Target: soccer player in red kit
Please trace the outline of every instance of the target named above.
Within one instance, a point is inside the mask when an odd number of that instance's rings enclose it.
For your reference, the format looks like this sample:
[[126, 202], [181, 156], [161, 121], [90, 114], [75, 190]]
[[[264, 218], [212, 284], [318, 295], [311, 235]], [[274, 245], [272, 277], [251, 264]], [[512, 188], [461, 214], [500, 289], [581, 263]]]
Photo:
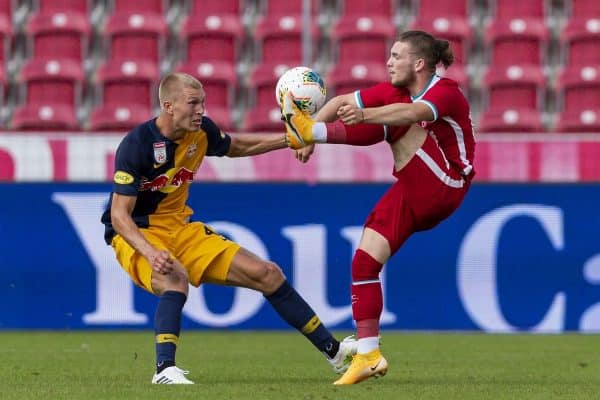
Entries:
[[[353, 318], [356, 322], [358, 339], [358, 351], [346, 373], [333, 384], [339, 385], [354, 384], [374, 376], [384, 376], [389, 366], [379, 349], [379, 320], [382, 310], [382, 291], [379, 276], [382, 267], [412, 233], [432, 228], [453, 213], [463, 200], [474, 174], [473, 163], [475, 143], [468, 102], [455, 81], [436, 75], [436, 67], [440, 62], [447, 68], [454, 60], [448, 41], [438, 39], [423, 31], [408, 31], [401, 34], [393, 46], [387, 64], [390, 76], [390, 82], [334, 98], [324, 106], [314, 120], [299, 111], [289, 96], [284, 99], [282, 114], [286, 123], [288, 146], [298, 149], [313, 143], [342, 143], [354, 145], [367, 145], [386, 139], [390, 144], [394, 159], [394, 175], [397, 180], [381, 198], [367, 218], [359, 245], [352, 262], [352, 283], [351, 287]], [[312, 152], [312, 145], [297, 152], [297, 157], [305, 162]], [[336, 122], [325, 123], [315, 121], [333, 121], [338, 118]]]

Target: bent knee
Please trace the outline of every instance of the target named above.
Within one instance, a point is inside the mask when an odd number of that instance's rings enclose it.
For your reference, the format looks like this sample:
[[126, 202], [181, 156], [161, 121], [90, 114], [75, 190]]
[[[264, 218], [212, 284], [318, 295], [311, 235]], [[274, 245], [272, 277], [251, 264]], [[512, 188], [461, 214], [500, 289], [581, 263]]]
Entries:
[[281, 284], [285, 279], [283, 272], [280, 267], [276, 264], [272, 262], [268, 261], [264, 261], [261, 266], [255, 279], [259, 285], [260, 290], [263, 292], [270, 292], [276, 290]]
[[152, 273], [152, 287], [154, 292], [159, 295], [167, 291], [176, 291], [181, 292], [187, 295], [188, 293], [188, 283], [189, 283], [187, 271], [182, 268], [176, 268], [167, 274]]

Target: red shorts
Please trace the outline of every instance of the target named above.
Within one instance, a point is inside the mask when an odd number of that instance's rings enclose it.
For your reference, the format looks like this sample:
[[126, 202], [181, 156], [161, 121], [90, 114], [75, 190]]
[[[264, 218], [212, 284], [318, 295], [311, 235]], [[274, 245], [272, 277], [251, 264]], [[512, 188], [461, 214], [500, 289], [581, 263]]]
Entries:
[[431, 229], [454, 212], [462, 201], [470, 185], [468, 179], [464, 178], [457, 172], [450, 169], [447, 165], [443, 154], [432, 137], [428, 135], [426, 141], [404, 168], [393, 173], [397, 180], [380, 199], [368, 217], [364, 226], [372, 229], [383, 235], [388, 241], [393, 255], [413, 232]]

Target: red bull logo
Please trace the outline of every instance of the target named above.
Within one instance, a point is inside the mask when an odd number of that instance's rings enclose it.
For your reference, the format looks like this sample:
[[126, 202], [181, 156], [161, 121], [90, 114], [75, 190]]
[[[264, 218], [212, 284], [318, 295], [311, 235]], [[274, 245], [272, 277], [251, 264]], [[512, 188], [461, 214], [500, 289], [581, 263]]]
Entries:
[[165, 173], [158, 176], [150, 181], [143, 181], [140, 186], [140, 191], [159, 191], [163, 193], [170, 193], [181, 187], [184, 183], [188, 183], [193, 181], [194, 172], [186, 168], [172, 168]]

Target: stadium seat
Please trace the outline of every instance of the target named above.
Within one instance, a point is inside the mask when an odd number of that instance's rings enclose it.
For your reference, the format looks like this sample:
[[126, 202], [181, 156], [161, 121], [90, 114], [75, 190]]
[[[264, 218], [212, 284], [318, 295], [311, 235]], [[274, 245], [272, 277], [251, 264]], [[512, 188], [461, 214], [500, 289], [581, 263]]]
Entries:
[[218, 107], [207, 105], [205, 113], [206, 117], [207, 116], [217, 124], [222, 131], [235, 131], [235, 129], [229, 107]]
[[89, 129], [93, 131], [127, 131], [135, 127], [136, 125], [152, 118], [152, 112], [150, 108], [138, 105], [112, 104], [107, 105], [103, 105], [93, 110], [90, 119]]
[[189, 15], [235, 15], [239, 16], [243, 13], [245, 6], [245, 0], [188, 0], [190, 10]]
[[6, 16], [7, 15], [0, 14], [0, 64], [4, 64], [6, 60], [10, 59], [10, 53], [12, 37], [12, 26], [10, 18], [10, 15]]
[[485, 74], [482, 87], [488, 108], [502, 109], [511, 108], [528, 108], [541, 110], [544, 106], [545, 90], [546, 85], [543, 71], [539, 66], [531, 65], [514, 65], [508, 66], [491, 64]]
[[340, 9], [339, 12], [342, 16], [380, 16], [390, 19], [394, 17], [395, 9], [395, 0], [372, 0], [368, 1], [360, 0], [346, 0], [344, 1], [337, 1]]
[[0, 16], [4, 16], [8, 19], [12, 19], [11, 18], [13, 14], [13, 0], [0, 0]]
[[[302, 15], [303, 11], [303, 1], [293, 1], [271, 0], [263, 0], [263, 14], [270, 16], [295, 15]], [[317, 15], [320, 13], [323, 0], [311, 0], [310, 9], [312, 16]]]
[[556, 128], [556, 132], [574, 133], [589, 132], [593, 132], [597, 133], [600, 132], [600, 109], [596, 103], [593, 109], [585, 109], [566, 112], [560, 114]]
[[[156, 64], [148, 61], [125, 61], [111, 60], [99, 68], [97, 79], [102, 92], [101, 96], [103, 104], [107, 105], [111, 104], [132, 106], [133, 105], [138, 105], [142, 107], [153, 107], [157, 102], [155, 90], [155, 85], [158, 81], [160, 77], [160, 73]], [[99, 99], [95, 102], [100, 102]]]
[[363, 60], [371, 62], [380, 62], [384, 65], [389, 55], [389, 49], [395, 36], [395, 29], [391, 20], [385, 17], [365, 17], [350, 16], [341, 18], [336, 22], [332, 30], [333, 49], [337, 53], [335, 57], [338, 63], [345, 63], [356, 62], [356, 60]]
[[152, 13], [164, 15], [168, 8], [168, 4], [167, 0], [144, 0], [143, 3], [135, 1], [127, 0], [110, 0], [111, 6], [113, 13], [122, 13], [129, 14], [142, 12], [147, 13]]
[[41, 14], [51, 14], [63, 12], [78, 13], [88, 15], [92, 4], [92, 0], [34, 0], [34, 8]]
[[108, 44], [111, 59], [116, 60], [148, 60], [157, 63], [161, 60], [164, 52], [164, 42], [168, 31], [164, 16], [154, 13], [118, 13], [110, 16], [108, 20], [105, 32], [105, 38]]
[[600, 64], [600, 51], [598, 51], [598, 44], [600, 40], [600, 14], [593, 18], [574, 18], [569, 21], [565, 27], [561, 35], [562, 49], [566, 59], [566, 63], [570, 65], [579, 65]]
[[411, 29], [415, 29], [427, 31], [437, 37], [450, 41], [452, 50], [456, 60], [461, 63], [466, 64], [468, 60], [468, 55], [473, 33], [467, 19], [460, 17], [450, 17], [441, 16], [427, 19], [420, 18], [416, 19], [411, 25]]
[[55, 12], [51, 13], [42, 13], [34, 15], [30, 20], [27, 27], [28, 45], [34, 58], [49, 59], [70, 59], [81, 63], [86, 58], [87, 54], [88, 42], [91, 31], [91, 27], [88, 18], [85, 14], [78, 12]]
[[[296, 64], [302, 63], [303, 57], [302, 38], [305, 28], [301, 16], [297, 15], [285, 15], [283, 16], [266, 16], [260, 19], [257, 25], [255, 33], [260, 54], [256, 59], [261, 60], [267, 60], [270, 62], [278, 62]], [[315, 22], [309, 31], [312, 43], [318, 43], [318, 30]], [[314, 50], [311, 59], [315, 58], [315, 52]]]
[[490, 63], [498, 65], [506, 65], [529, 64], [542, 65], [549, 36], [548, 28], [541, 19], [525, 19], [518, 18], [514, 19], [496, 19], [488, 27], [485, 40], [489, 53]]
[[184, 24], [182, 34], [185, 39], [186, 46], [187, 61], [221, 61], [235, 63], [238, 59], [241, 45], [244, 35], [243, 27], [238, 17], [234, 15], [221, 15], [205, 14], [207, 15], [190, 16]]
[[453, 80], [457, 82], [466, 95], [470, 89], [470, 84], [468, 76], [464, 65], [458, 62], [454, 62], [447, 70], [442, 66], [438, 67], [436, 73], [440, 76], [448, 78]]
[[383, 63], [347, 63], [346, 64], [338, 63], [329, 73], [326, 80], [326, 84], [329, 91], [328, 96], [345, 94], [383, 82], [389, 81], [390, 79], [387, 69]]
[[504, 20], [518, 18], [526, 18], [543, 19], [545, 16], [545, 0], [492, 0], [491, 7], [494, 18]]
[[588, 18], [593, 16], [598, 17], [600, 16], [600, 6], [597, 0], [573, 0], [564, 2], [565, 8], [564, 13], [572, 18]]
[[595, 65], [583, 66], [571, 66], [562, 70], [559, 77], [557, 87], [557, 97], [562, 110], [569, 113], [577, 112], [597, 106], [600, 100], [600, 64]]
[[50, 103], [43, 104], [26, 104], [19, 107], [15, 110], [12, 119], [11, 128], [17, 130], [26, 130], [30, 131], [34, 130], [45, 131], [68, 130], [79, 130], [79, 125], [75, 115], [75, 109], [67, 105]]
[[255, 107], [247, 110], [243, 127], [244, 131], [251, 132], [283, 132], [285, 128], [283, 123], [281, 120], [281, 112], [278, 106], [274, 102], [273, 106]]
[[[445, 18], [455, 17], [467, 19], [469, 14], [468, 13], [471, 0], [456, 0], [450, 1], [428, 0], [413, 0], [415, 10], [415, 14], [418, 18], [427, 20], [439, 17], [447, 17]], [[365, 2], [366, 4], [370, 4], [370, 2]]]
[[250, 103], [257, 107], [272, 107], [276, 105], [275, 96], [275, 87], [280, 76], [289, 69], [296, 65], [277, 63], [269, 63], [267, 62], [256, 65], [251, 74], [248, 84]]
[[541, 116], [539, 112], [533, 109], [508, 109], [499, 109], [487, 110], [482, 115], [478, 127], [476, 127], [477, 132], [514, 132], [518, 133], [529, 132], [542, 132], [544, 129], [541, 120]]
[[29, 105], [36, 105], [48, 103], [48, 99], [52, 99], [52, 105], [65, 105], [75, 109], [80, 104], [82, 86], [84, 79], [84, 73], [80, 63], [68, 59], [60, 60], [52, 60], [30, 59], [23, 67], [20, 74], [20, 83], [24, 93], [21, 93], [21, 98], [26, 100]]
[[187, 73], [195, 77], [201, 81], [206, 94], [206, 104], [207, 108], [218, 107], [227, 108], [234, 105], [235, 94], [237, 85], [237, 79], [234, 64], [222, 62], [196, 62], [183, 63], [177, 67], [177, 71]]

